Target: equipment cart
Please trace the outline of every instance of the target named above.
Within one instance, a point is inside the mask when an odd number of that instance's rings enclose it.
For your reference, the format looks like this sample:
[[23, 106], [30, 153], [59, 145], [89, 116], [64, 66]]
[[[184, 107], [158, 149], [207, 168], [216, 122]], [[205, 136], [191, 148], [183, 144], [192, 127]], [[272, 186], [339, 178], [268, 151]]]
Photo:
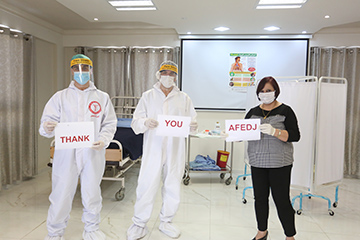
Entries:
[[188, 185], [190, 181], [190, 172], [194, 173], [215, 172], [219, 172], [221, 177], [219, 178], [224, 179], [226, 174], [229, 173], [230, 175], [225, 181], [225, 185], [230, 185], [233, 178], [232, 177], [233, 155], [233, 146], [234, 142], [229, 143], [230, 145], [230, 151], [229, 158], [231, 158], [227, 161], [226, 168], [221, 168], [221, 170], [219, 171], [199, 171], [191, 170], [190, 165], [191, 138], [204, 139], [213, 139], [220, 140], [224, 141], [224, 151], [226, 151], [227, 144], [224, 137], [219, 135], [211, 135], [200, 133], [196, 134], [190, 134], [188, 138], [187, 139], [187, 158], [185, 168], [185, 172], [183, 177], [183, 181], [184, 185]]

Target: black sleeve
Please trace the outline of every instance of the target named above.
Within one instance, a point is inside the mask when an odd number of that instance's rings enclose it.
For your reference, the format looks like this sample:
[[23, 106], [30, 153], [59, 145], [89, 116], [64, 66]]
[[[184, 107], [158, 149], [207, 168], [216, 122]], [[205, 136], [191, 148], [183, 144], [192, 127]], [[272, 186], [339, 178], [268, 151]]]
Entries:
[[288, 135], [289, 135], [287, 142], [298, 142], [300, 139], [300, 133], [296, 116], [293, 110], [289, 107], [288, 106], [288, 110], [286, 116], [285, 122], [284, 122], [286, 130], [288, 131]]

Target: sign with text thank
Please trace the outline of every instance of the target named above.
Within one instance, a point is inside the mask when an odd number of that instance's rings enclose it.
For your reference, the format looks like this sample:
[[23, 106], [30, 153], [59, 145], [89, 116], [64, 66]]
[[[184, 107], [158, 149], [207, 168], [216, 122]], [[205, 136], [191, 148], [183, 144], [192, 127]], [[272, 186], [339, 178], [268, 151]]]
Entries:
[[260, 123], [260, 119], [240, 119], [238, 120], [225, 120], [226, 130], [227, 135], [228, 133], [228, 137], [226, 139], [227, 142], [237, 141], [258, 140], [260, 139], [260, 128], [259, 130]]
[[66, 122], [62, 123], [58, 123], [55, 129], [55, 149], [68, 149], [83, 148], [87, 148], [91, 147], [94, 141], [95, 137], [94, 122]]
[[190, 131], [190, 127], [191, 117], [180, 116], [164, 115], [158, 115], [158, 119], [159, 125], [156, 131], [156, 135], [162, 136], [181, 137], [186, 137], [188, 136]]

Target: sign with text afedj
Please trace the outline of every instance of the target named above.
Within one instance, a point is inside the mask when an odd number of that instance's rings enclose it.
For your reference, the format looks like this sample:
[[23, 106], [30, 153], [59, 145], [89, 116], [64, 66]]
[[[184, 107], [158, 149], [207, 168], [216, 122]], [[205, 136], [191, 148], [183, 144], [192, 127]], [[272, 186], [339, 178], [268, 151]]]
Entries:
[[163, 136], [182, 137], [186, 137], [189, 135], [190, 127], [191, 117], [180, 116], [164, 115], [158, 115], [158, 119], [159, 124], [156, 130], [156, 135]]
[[226, 130], [227, 135], [228, 133], [228, 137], [226, 139], [227, 142], [238, 141], [255, 140], [259, 140], [260, 138], [260, 128], [259, 130], [260, 123], [260, 119], [241, 119], [237, 120], [225, 120]]
[[94, 122], [66, 122], [62, 123], [58, 123], [55, 129], [55, 149], [68, 149], [83, 148], [87, 148], [91, 147], [95, 137]]

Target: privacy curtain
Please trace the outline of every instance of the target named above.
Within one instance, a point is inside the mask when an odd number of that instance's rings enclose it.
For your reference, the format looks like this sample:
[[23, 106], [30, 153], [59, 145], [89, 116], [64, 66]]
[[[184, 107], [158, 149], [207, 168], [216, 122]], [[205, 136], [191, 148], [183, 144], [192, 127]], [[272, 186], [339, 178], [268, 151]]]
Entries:
[[[117, 96], [131, 96], [132, 93], [128, 83], [127, 74], [128, 49], [124, 47], [125, 48], [87, 48], [87, 55], [92, 59], [94, 67], [94, 82], [97, 88], [108, 93], [110, 97]], [[124, 104], [118, 100], [117, 100], [112, 103], [118, 105]]]
[[[348, 82], [347, 96], [346, 119], [345, 153], [344, 174], [349, 177], [360, 178], [360, 93], [360, 47], [343, 47], [339, 48], [333, 47], [312, 47], [310, 53], [310, 62], [309, 75], [320, 77], [321, 76], [337, 77], [346, 78]], [[336, 98], [336, 94], [332, 97]]]
[[[160, 64], [164, 61], [171, 60], [178, 64], [179, 62], [180, 51], [179, 47], [129, 47], [107, 48], [100, 48], [78, 47], [74, 49], [76, 53], [84, 54], [91, 58], [93, 62], [94, 82], [97, 88], [108, 93], [110, 97], [119, 96], [141, 97], [142, 93], [152, 88], [152, 87], [157, 80], [155, 74], [159, 69]], [[114, 100], [112, 104], [123, 106], [125, 103], [121, 100]], [[133, 102], [128, 102], [129, 105], [136, 105], [137, 101]], [[122, 110], [116, 109], [117, 114]]]
[[37, 172], [36, 151], [36, 143], [35, 114], [35, 84], [33, 72], [33, 42], [32, 37], [21, 33], [13, 32], [6, 28], [0, 29], [0, 81], [1, 85], [0, 92], [0, 107], [1, 111], [0, 118], [0, 172], [1, 186], [6, 187], [9, 185], [20, 182], [26, 178], [34, 176]]
[[156, 73], [159, 69], [161, 63], [166, 60], [170, 60], [178, 64], [179, 62], [179, 52], [180, 52], [178, 47], [174, 48], [155, 48], [151, 47], [147, 48], [134, 47], [130, 48], [129, 71], [129, 76], [132, 92], [134, 96], [138, 96], [140, 97], [142, 93], [152, 88], [153, 85], [158, 81], [155, 76]]

